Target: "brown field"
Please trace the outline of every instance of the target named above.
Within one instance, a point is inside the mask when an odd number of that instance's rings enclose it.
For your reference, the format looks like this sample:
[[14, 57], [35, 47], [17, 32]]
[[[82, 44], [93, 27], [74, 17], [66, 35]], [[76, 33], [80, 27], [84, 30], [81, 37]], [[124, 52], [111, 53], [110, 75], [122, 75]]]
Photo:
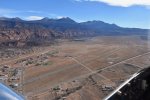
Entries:
[[149, 66], [150, 62], [150, 57], [148, 45], [148, 41], [140, 39], [140, 36], [103, 36], [99, 37], [94, 37], [83, 41], [63, 40], [59, 40], [59, 44], [47, 47], [43, 47], [38, 51], [33, 54], [27, 54], [22, 57], [7, 61], [2, 64], [7, 64], [13, 67], [21, 67], [23, 71], [22, 76], [21, 83], [22, 93], [30, 100], [97, 100], [101, 99], [112, 91], [103, 91], [102, 88], [103, 85], [110, 85], [115, 88], [126, 79], [136, 72], [141, 69]]

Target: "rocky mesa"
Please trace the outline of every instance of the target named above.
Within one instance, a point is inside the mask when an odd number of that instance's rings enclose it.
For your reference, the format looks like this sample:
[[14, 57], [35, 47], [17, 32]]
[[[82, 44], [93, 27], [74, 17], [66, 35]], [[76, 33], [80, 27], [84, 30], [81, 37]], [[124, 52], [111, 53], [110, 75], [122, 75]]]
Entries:
[[100, 21], [89, 21], [80, 23], [76, 22], [70, 18], [69, 17], [58, 19], [53, 19], [47, 18], [47, 17], [40, 20], [30, 21], [26, 21], [16, 17], [17, 18], [10, 18], [0, 17], [0, 45], [3, 46], [16, 46], [33, 45], [37, 45], [46, 42], [51, 42], [59, 38], [71, 38], [88, 37], [100, 35], [146, 35], [148, 31], [147, 29], [129, 28], [125, 28], [118, 26], [114, 24], [111, 24]]

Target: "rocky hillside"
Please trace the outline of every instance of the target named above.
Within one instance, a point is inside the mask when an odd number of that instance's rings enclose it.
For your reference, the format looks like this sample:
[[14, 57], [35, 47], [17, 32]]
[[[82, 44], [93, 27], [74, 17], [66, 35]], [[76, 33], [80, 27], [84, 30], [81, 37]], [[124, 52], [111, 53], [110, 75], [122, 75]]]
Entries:
[[40, 20], [32, 21], [26, 21], [19, 18], [9, 18], [1, 17], [0, 20], [0, 45], [3, 46], [17, 46], [30, 45], [34, 45], [46, 42], [50, 42], [58, 38], [70, 38], [85, 37], [101, 35], [133, 35], [133, 34], [137, 35], [142, 34], [142, 35], [146, 35], [148, 30], [144, 29], [130, 28], [123, 28], [118, 26], [114, 24], [110, 24], [100, 21], [91, 21], [80, 23], [78, 23], [73, 20], [69, 18], [55, 19], [44, 18]]

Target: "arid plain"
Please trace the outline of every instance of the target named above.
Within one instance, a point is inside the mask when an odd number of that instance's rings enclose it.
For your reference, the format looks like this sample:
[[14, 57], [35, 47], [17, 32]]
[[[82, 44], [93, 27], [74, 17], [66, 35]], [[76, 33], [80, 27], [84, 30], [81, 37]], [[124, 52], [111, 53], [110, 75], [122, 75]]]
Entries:
[[[10, 66], [10, 69], [15, 68], [21, 70], [21, 73], [18, 81], [11, 81], [5, 82], [9, 85], [17, 82], [19, 85], [13, 89], [21, 93], [29, 100], [98, 100], [102, 99], [133, 74], [141, 69], [149, 66], [150, 62], [150, 51], [148, 46], [149, 42], [146, 36], [140, 36], [134, 35], [132, 36], [103, 36], [88, 38], [77, 39], [65, 40], [58, 40], [58, 42], [52, 45], [48, 46], [40, 46], [31, 48], [27, 48], [23, 50], [21, 49], [14, 49], [13, 53], [12, 53], [5, 57], [6, 58], [1, 57], [0, 61], [2, 66]], [[24, 53], [15, 54], [17, 50]], [[14, 57], [9, 58], [12, 54]], [[9, 74], [9, 81], [11, 77]], [[3, 51], [1, 54], [5, 52]]]

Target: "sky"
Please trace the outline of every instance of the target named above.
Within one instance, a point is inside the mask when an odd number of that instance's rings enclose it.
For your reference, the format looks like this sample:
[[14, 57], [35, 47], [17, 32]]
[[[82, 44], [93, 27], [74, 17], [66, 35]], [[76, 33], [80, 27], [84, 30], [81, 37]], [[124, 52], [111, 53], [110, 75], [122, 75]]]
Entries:
[[19, 17], [25, 20], [38, 20], [44, 18], [44, 17], [55, 18], [69, 17], [78, 22], [83, 22], [87, 21], [98, 20], [113, 24], [116, 24], [123, 27], [140, 28], [149, 28], [150, 30], [150, 0], [0, 0], [0, 17]]

